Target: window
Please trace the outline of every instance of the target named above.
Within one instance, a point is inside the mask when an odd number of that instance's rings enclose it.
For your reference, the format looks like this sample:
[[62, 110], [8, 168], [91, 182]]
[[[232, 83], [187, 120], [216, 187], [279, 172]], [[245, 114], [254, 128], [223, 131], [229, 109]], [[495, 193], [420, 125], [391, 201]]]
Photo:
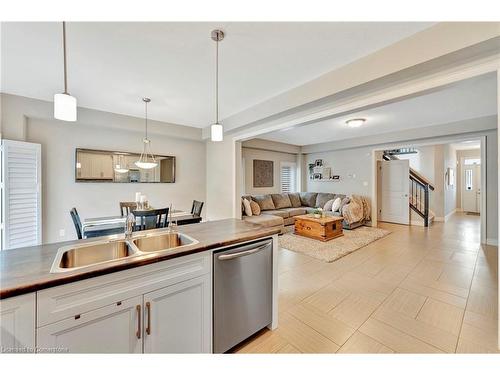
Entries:
[[480, 159], [465, 159], [464, 161], [464, 165], [479, 165], [481, 164]]
[[282, 162], [280, 171], [281, 191], [283, 193], [290, 193], [296, 191], [296, 164], [289, 162]]
[[465, 169], [465, 184], [466, 190], [472, 190], [473, 186], [472, 185], [472, 171], [471, 169], [467, 169], [466, 171]]

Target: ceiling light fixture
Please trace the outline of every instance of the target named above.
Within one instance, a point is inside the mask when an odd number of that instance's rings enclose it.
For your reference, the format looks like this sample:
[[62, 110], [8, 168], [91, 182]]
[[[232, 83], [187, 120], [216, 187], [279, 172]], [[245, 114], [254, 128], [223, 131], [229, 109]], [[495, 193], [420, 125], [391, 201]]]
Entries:
[[150, 169], [155, 168], [158, 164], [154, 156], [151, 151], [151, 142], [148, 138], [148, 115], [147, 108], [148, 104], [152, 100], [149, 98], [141, 98], [145, 104], [145, 136], [143, 139], [143, 152], [142, 152], [139, 160], [135, 162], [136, 166], [142, 169]]
[[64, 92], [60, 94], [54, 94], [54, 118], [65, 121], [77, 121], [77, 102], [76, 98], [70, 95], [67, 90], [67, 68], [66, 45], [66, 30], [65, 23], [64, 20], [62, 24], [63, 28], [63, 54], [64, 76]]
[[218, 86], [218, 79], [219, 81], [218, 74], [219, 69], [218, 66], [218, 48], [219, 42], [223, 40], [225, 35], [223, 31], [219, 30], [213, 30], [211, 33], [211, 39], [216, 42], [216, 65], [215, 100], [215, 109], [216, 119], [215, 123], [211, 125], [211, 140], [215, 142], [223, 141], [223, 126], [219, 122], [219, 109]]
[[351, 127], [352, 128], [356, 128], [362, 126], [366, 121], [366, 119], [362, 118], [356, 118], [354, 119], [350, 119], [346, 121], [347, 126]]
[[117, 163], [114, 168], [115, 172], [120, 173], [127, 173], [129, 170], [123, 161], [123, 155], [119, 155], [118, 158]]

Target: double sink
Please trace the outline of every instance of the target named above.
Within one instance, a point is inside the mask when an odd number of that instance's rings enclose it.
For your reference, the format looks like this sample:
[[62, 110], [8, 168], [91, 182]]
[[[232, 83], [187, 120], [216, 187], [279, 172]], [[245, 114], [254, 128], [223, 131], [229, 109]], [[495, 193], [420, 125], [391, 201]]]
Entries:
[[51, 273], [56, 273], [76, 270], [97, 265], [109, 263], [131, 258], [142, 255], [167, 251], [172, 250], [191, 245], [197, 244], [198, 241], [184, 234], [173, 232], [166, 233], [152, 233], [140, 236], [134, 237], [130, 239], [98, 241], [79, 245], [71, 245], [59, 248], [51, 269]]

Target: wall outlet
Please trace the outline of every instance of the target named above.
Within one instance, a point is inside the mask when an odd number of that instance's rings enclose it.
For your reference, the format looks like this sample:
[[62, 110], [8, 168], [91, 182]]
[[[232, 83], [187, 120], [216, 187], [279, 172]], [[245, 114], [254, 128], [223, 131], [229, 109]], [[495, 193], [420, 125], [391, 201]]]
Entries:
[[61, 237], [65, 237], [65, 229], [60, 229], [59, 232], [59, 236]]

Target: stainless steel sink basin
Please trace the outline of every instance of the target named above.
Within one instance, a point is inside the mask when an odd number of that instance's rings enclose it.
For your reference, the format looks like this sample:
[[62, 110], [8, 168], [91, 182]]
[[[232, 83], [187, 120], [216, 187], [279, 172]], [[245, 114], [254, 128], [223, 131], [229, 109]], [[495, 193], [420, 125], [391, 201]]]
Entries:
[[59, 269], [68, 270], [93, 265], [129, 257], [137, 252], [129, 243], [122, 241], [114, 241], [112, 242], [104, 242], [78, 246], [70, 246], [60, 249], [56, 258], [56, 262], [60, 258], [57, 265]]
[[132, 241], [134, 245], [138, 248], [140, 252], [146, 252], [146, 253], [166, 250], [194, 244], [199, 242], [186, 235], [179, 233], [175, 233], [170, 233], [150, 235], [143, 237], [137, 238]]
[[137, 237], [131, 239], [121, 240], [98, 241], [79, 245], [71, 245], [59, 248], [51, 269], [51, 273], [65, 272], [106, 263], [116, 262], [136, 256], [169, 250], [198, 243], [198, 241], [184, 234], [174, 232], [160, 233], [162, 232], [144, 235], [136, 234]]

